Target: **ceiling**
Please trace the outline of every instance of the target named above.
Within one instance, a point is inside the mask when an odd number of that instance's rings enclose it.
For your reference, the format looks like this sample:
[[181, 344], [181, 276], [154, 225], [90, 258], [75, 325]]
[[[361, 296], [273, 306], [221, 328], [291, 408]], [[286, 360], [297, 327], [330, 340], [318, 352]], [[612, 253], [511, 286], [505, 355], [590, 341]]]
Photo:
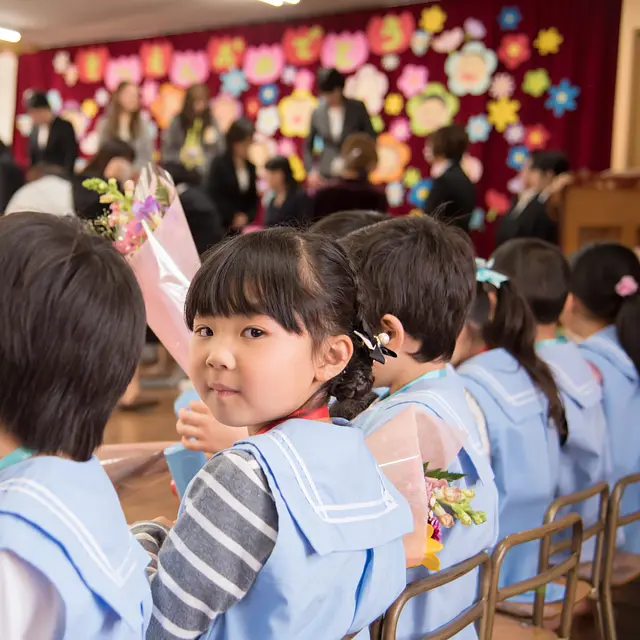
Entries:
[[256, 0], [112, 0], [92, 3], [85, 0], [0, 0], [0, 26], [21, 32], [24, 46], [31, 48], [51, 48], [57, 46], [139, 38], [161, 34], [185, 32], [235, 25], [281, 20], [287, 20], [360, 9], [387, 7], [411, 4], [417, 0], [300, 0], [299, 5], [286, 5], [276, 8]]

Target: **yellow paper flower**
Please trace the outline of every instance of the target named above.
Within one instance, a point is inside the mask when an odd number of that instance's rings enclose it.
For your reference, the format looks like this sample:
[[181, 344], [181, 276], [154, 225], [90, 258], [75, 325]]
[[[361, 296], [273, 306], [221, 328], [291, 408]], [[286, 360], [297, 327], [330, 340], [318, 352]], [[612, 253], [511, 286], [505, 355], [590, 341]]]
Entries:
[[537, 98], [543, 95], [551, 85], [550, 77], [546, 69], [541, 68], [539, 69], [531, 70], [526, 72], [522, 85], [523, 92]]
[[488, 102], [488, 120], [495, 128], [499, 133], [503, 133], [509, 125], [518, 123], [520, 120], [518, 113], [520, 109], [521, 105], [519, 101], [506, 98], [501, 98], [500, 100]]
[[371, 117], [371, 122], [375, 132], [380, 133], [385, 130], [385, 125], [384, 121], [380, 115], [375, 115]]
[[[431, 571], [440, 571], [440, 560], [436, 554], [443, 550], [443, 544], [433, 539], [434, 529], [430, 524], [427, 524], [427, 530], [426, 553], [422, 564]], [[422, 211], [420, 215], [424, 215]]]
[[415, 167], [410, 167], [405, 171], [404, 180], [403, 178], [404, 185], [410, 188], [419, 182], [421, 178], [420, 170]]
[[415, 209], [411, 209], [408, 215], [411, 217], [420, 217], [425, 215], [424, 211], [420, 210], [421, 209], [413, 208]]
[[555, 26], [549, 29], [541, 29], [534, 43], [534, 45], [538, 50], [541, 55], [555, 54], [558, 53], [560, 46], [564, 39]]
[[386, 96], [384, 106], [386, 114], [392, 116], [398, 116], [402, 111], [404, 107], [404, 99], [400, 94], [396, 93], [391, 93]]
[[81, 105], [81, 110], [88, 118], [93, 119], [97, 115], [99, 108], [95, 101], [92, 99], [85, 99]]
[[442, 31], [444, 27], [447, 15], [438, 4], [422, 11], [420, 22], [421, 29], [434, 34]]
[[299, 182], [303, 182], [306, 178], [307, 174], [305, 169], [304, 164], [300, 157], [296, 154], [289, 157], [289, 161], [294, 179]]

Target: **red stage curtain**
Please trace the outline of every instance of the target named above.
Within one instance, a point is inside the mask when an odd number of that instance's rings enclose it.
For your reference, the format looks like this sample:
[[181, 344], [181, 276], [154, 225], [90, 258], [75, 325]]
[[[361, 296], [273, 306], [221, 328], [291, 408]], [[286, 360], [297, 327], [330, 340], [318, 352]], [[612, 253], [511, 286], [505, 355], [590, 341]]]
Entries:
[[[53, 89], [53, 98], [76, 127], [83, 151], [89, 155], [95, 148], [94, 124], [104, 99], [104, 86], [113, 87], [126, 76], [140, 82], [151, 113], [166, 126], [168, 117], [180, 107], [181, 87], [201, 79], [207, 82], [215, 99], [226, 90], [243, 89], [236, 105], [227, 98], [214, 102], [219, 118], [229, 120], [237, 109], [257, 121], [264, 134], [254, 150], [258, 161], [279, 150], [293, 157], [297, 172], [301, 173], [299, 156], [310, 97], [303, 91], [287, 101], [295, 86], [304, 87], [321, 64], [344, 67], [353, 91], [365, 94], [377, 128], [387, 134], [380, 138], [383, 166], [375, 178], [389, 183], [387, 194], [399, 214], [415, 209], [428, 190], [429, 168], [423, 154], [425, 132], [456, 110], [453, 121], [469, 125], [474, 139], [468, 171], [478, 176], [478, 206], [488, 213], [487, 231], [475, 235], [479, 253], [484, 254], [492, 247], [492, 217], [503, 210], [509, 194], [508, 186], [529, 149], [541, 145], [566, 149], [575, 168], [607, 169], [609, 162], [621, 0], [442, 0], [441, 4], [419, 4], [390, 10], [336, 15], [287, 24], [277, 23], [150, 39], [45, 51], [19, 57], [18, 98], [29, 88]], [[485, 116], [514, 108], [513, 99], [522, 105], [514, 120], [525, 127], [503, 130], [500, 122], [487, 136]], [[18, 132], [15, 144], [18, 159], [25, 162], [26, 139]], [[223, 76], [235, 60], [244, 72]], [[507, 94], [513, 81], [513, 96], [500, 103], [493, 97]], [[29, 125], [18, 115], [18, 129], [25, 133]], [[581, 90], [573, 105], [574, 86]]]

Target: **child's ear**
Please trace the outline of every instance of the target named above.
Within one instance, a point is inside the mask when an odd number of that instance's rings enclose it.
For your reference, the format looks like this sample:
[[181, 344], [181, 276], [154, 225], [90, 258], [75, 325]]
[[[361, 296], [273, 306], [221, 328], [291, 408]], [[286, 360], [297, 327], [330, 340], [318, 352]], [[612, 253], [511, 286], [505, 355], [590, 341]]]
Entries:
[[392, 351], [396, 353], [400, 353], [407, 337], [405, 330], [400, 320], [395, 316], [391, 314], [385, 314], [381, 321], [382, 332], [386, 333], [389, 336], [390, 340], [387, 346]]
[[336, 336], [330, 336], [324, 343], [323, 347], [319, 351], [315, 368], [315, 377], [317, 381], [324, 383], [336, 377], [342, 373], [347, 366], [353, 354], [354, 346], [351, 338], [346, 335], [340, 335]]

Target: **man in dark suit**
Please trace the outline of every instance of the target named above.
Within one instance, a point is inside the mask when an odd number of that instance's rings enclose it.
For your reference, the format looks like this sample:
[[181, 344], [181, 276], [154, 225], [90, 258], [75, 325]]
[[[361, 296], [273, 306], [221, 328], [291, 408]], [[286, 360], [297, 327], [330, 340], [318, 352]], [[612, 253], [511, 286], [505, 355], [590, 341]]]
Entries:
[[[371, 123], [371, 119], [363, 102], [344, 97], [345, 77], [335, 69], [320, 69], [318, 73], [318, 87], [322, 101], [312, 114], [310, 132], [305, 142], [304, 155], [305, 166], [309, 174], [310, 186], [317, 186], [322, 178], [331, 178], [339, 176], [341, 172], [336, 160], [340, 158], [340, 151], [343, 143], [348, 136], [354, 133], [365, 133], [376, 139], [376, 134]], [[324, 145], [320, 157], [318, 169], [314, 169], [313, 154], [315, 139], [320, 139]]]
[[73, 126], [67, 121], [55, 115], [52, 111], [45, 93], [33, 91], [26, 99], [26, 109], [33, 123], [33, 128], [29, 140], [29, 151], [31, 166], [43, 164], [62, 167], [68, 176], [73, 174], [75, 162], [78, 155], [78, 147]]

